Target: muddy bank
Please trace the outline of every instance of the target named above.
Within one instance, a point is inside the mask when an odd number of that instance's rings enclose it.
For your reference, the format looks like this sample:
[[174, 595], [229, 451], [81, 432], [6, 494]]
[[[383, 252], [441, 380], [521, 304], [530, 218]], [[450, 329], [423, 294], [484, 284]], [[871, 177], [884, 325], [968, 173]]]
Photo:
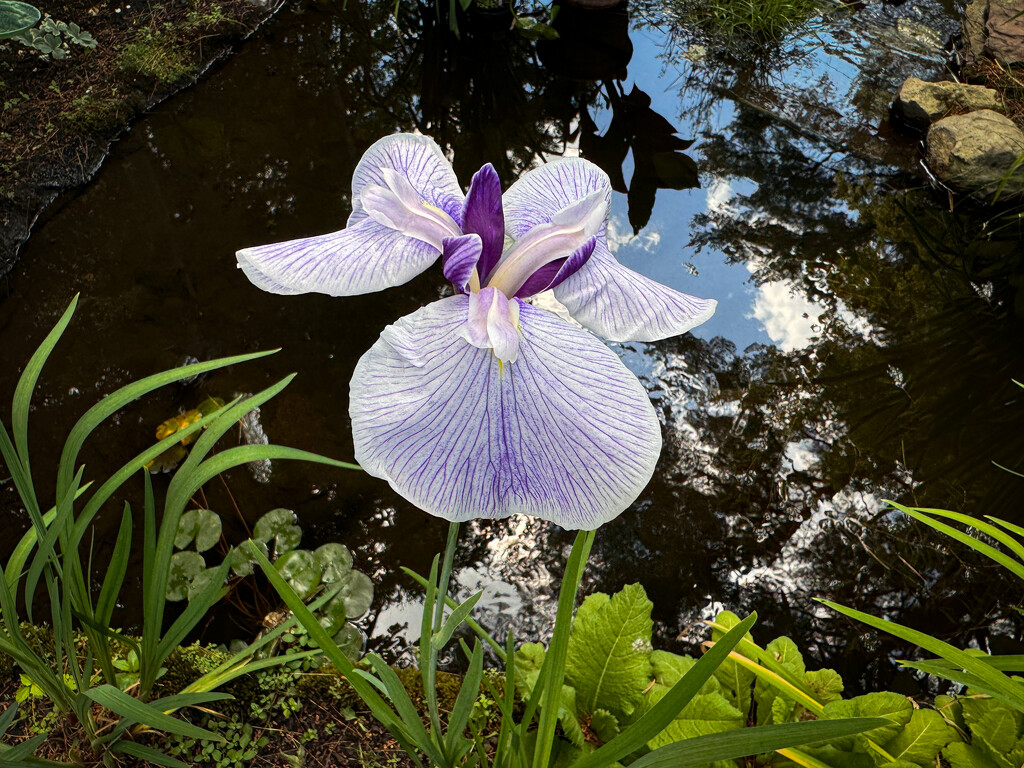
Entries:
[[141, 4], [136, 0], [114, 0], [94, 5], [92, 0], [58, 0], [45, 7], [53, 20], [77, 25], [96, 40], [95, 48], [87, 48], [66, 37], [57, 55], [36, 50], [15, 40], [0, 41], [0, 223], [0, 277], [9, 272], [40, 214], [62, 193], [86, 183], [101, 165], [112, 141], [116, 140], [137, 116], [192, 83], [282, 7], [285, 0], [172, 0], [159, 4]]

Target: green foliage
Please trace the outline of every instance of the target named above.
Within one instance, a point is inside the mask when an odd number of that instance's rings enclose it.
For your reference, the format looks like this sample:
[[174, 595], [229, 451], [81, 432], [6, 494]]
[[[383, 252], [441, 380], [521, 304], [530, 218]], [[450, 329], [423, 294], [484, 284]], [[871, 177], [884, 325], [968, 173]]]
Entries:
[[91, 34], [81, 29], [77, 24], [54, 20], [50, 16], [45, 15], [37, 28], [26, 29], [10, 37], [38, 51], [44, 58], [49, 57], [55, 60], [62, 60], [71, 54], [71, 44], [88, 49], [95, 48], [98, 43]]
[[713, 35], [720, 35], [730, 40], [740, 34], [760, 42], [777, 42], [795, 28], [807, 21], [822, 10], [820, 0], [676, 0], [675, 11], [678, 15]]
[[65, 111], [61, 113], [60, 120], [69, 132], [80, 134], [105, 131], [120, 124], [124, 115], [127, 114], [125, 101], [112, 95], [104, 96], [94, 93], [88, 93], [74, 99]]
[[[155, 683], [164, 671], [163, 663], [222, 595], [226, 565], [194, 596], [186, 610], [165, 628], [163, 618], [174, 543], [188, 501], [206, 482], [226, 470], [250, 461], [273, 458], [302, 458], [345, 468], [351, 466], [296, 450], [269, 445], [233, 447], [206, 458], [220, 437], [235, 425], [237, 420], [284, 388], [288, 379], [254, 396], [240, 400], [186, 427], [185, 433], [204, 431], [187, 459], [170, 482], [158, 525], [155, 494], [143, 465], [183, 436], [175, 433], [139, 454], [96, 487], [84, 482], [84, 466], [75, 470], [83, 443], [103, 421], [138, 398], [162, 386], [211, 370], [262, 357], [261, 353], [195, 364], [145, 378], [111, 393], [86, 412], [70, 432], [61, 455], [54, 490], [45, 494], [58, 499], [54, 508], [43, 512], [30, 465], [28, 420], [34, 388], [45, 363], [69, 323], [77, 303], [77, 296], [24, 368], [12, 401], [11, 432], [0, 421], [0, 455], [33, 525], [10, 554], [0, 581], [0, 652], [12, 657], [30, 682], [29, 695], [37, 691], [49, 701], [57, 714], [77, 718], [93, 751], [111, 758], [115, 753], [159, 761], [161, 754], [123, 737], [154, 729], [217, 741], [216, 735], [170, 715], [178, 710], [224, 699], [212, 689], [248, 671], [281, 663], [275, 659], [254, 660], [255, 654], [287, 629], [284, 625], [234, 656], [199, 681], [162, 699], [151, 700]], [[130, 558], [135, 517], [126, 503], [112, 551], [99, 583], [94, 583], [90, 545], [93, 519], [126, 481], [139, 472], [145, 476], [145, 501], [142, 512], [142, 637], [135, 640], [112, 627], [113, 611], [119, 601]], [[52, 645], [43, 649], [22, 631], [17, 610], [19, 591], [30, 615], [41, 581], [49, 599]], [[123, 646], [134, 650], [134, 657], [118, 650]], [[318, 608], [335, 595], [319, 598]], [[130, 680], [131, 696], [121, 689]]]
[[189, 62], [185, 51], [177, 44], [172, 35], [146, 30], [139, 39], [123, 46], [118, 54], [117, 65], [121, 71], [152, 79], [164, 84], [172, 84], [194, 73], [194, 65]]
[[23, 33], [35, 25], [41, 18], [41, 12], [32, 5], [16, 0], [0, 0], [0, 39], [5, 39]]

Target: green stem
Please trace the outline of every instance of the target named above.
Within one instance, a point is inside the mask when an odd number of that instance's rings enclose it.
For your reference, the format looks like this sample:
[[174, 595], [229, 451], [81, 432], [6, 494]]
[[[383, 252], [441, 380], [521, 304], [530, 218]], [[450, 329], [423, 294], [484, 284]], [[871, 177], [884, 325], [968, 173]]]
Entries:
[[431, 626], [431, 637], [428, 641], [428, 658], [423, 666], [425, 694], [427, 700], [433, 735], [440, 750], [444, 753], [444, 743], [436, 692], [436, 670], [439, 650], [433, 640], [433, 636], [441, 629], [444, 617], [444, 610], [449, 588], [459, 530], [459, 523], [450, 523], [440, 577], [438, 583], [438, 599], [435, 599], [433, 607], [433, 620]]
[[565, 664], [576, 599], [581, 579], [595, 536], [595, 531], [581, 531], [576, 537], [566, 567], [560, 592], [554, 629], [544, 664], [548, 669], [533, 760], [533, 768], [547, 768], [551, 755], [562, 687], [564, 683]]

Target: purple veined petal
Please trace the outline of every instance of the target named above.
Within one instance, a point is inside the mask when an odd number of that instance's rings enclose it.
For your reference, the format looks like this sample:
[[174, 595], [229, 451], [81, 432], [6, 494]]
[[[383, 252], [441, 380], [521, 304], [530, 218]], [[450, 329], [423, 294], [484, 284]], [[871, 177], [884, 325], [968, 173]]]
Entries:
[[708, 320], [714, 313], [717, 302], [688, 295], [665, 286], [621, 265], [611, 253], [602, 234], [598, 239], [592, 256], [583, 267], [554, 288], [554, 297], [566, 306], [572, 317], [589, 330], [610, 341], [653, 341], [679, 335]]
[[517, 360], [519, 348], [519, 302], [514, 299], [509, 299], [500, 291], [492, 287], [486, 287], [477, 292], [470, 293], [466, 323], [460, 331], [460, 335], [472, 345], [482, 349], [491, 349], [500, 361], [512, 363]]
[[488, 162], [473, 177], [465, 200], [462, 217], [462, 228], [465, 233], [477, 233], [483, 241], [483, 248], [478, 269], [481, 280], [485, 282], [492, 269], [499, 259], [502, 253], [505, 235], [500, 180], [493, 166]]
[[585, 197], [556, 212], [551, 221], [534, 226], [513, 244], [503, 255], [497, 267], [486, 282], [509, 295], [518, 295], [528, 278], [550, 262], [564, 260], [582, 247], [588, 240], [604, 231], [608, 208], [608, 194], [602, 190], [596, 190]]
[[518, 298], [527, 298], [543, 291], [554, 288], [580, 269], [587, 263], [594, 251], [597, 241], [597, 237], [592, 237], [566, 259], [550, 262], [539, 269], [530, 276], [515, 295]]
[[506, 192], [503, 198], [506, 229], [506, 234], [517, 240], [536, 226], [550, 222], [560, 212], [599, 190], [605, 191], [607, 201], [611, 196], [611, 183], [606, 173], [593, 163], [578, 157], [554, 160], [524, 174]]
[[366, 214], [373, 220], [404, 235], [430, 244], [440, 252], [443, 248], [443, 242], [446, 238], [459, 237], [462, 233], [455, 220], [438, 208], [423, 203], [419, 194], [405, 177], [393, 169], [386, 168], [381, 171], [387, 186], [369, 184], [363, 187], [359, 199]]
[[636, 499], [651, 477], [661, 448], [661, 427], [645, 390], [614, 353], [590, 334], [528, 304], [521, 308], [520, 356], [514, 364], [500, 366], [491, 351], [475, 348], [458, 335], [468, 312], [469, 297], [459, 295], [428, 305], [385, 329], [380, 339], [358, 362], [351, 382], [350, 405], [356, 459], [370, 475], [386, 479], [399, 494], [429, 513], [452, 521], [505, 517], [518, 512], [547, 519], [569, 529], [592, 529], [616, 517]]
[[416, 134], [400, 133], [382, 138], [368, 148], [358, 163], [353, 175], [352, 186], [352, 202], [353, 210], [349, 222], [349, 227], [366, 217], [360, 198], [365, 187], [369, 185], [388, 187], [384, 169], [392, 169], [405, 178], [423, 201], [444, 212], [460, 225], [464, 196], [454, 171], [438, 145], [431, 138]]
[[243, 249], [236, 254], [239, 266], [256, 286], [269, 292], [287, 295], [314, 292], [337, 296], [350, 296], [373, 292], [405, 283], [428, 268], [439, 257], [439, 251], [427, 243], [408, 237], [368, 218], [335, 233]]
[[[476, 234], [468, 234], [457, 237], [444, 238], [442, 260], [444, 277], [451, 282], [460, 293], [467, 293], [473, 282], [479, 260], [481, 256], [482, 244], [480, 236]], [[479, 289], [479, 280], [477, 276], [475, 288]]]

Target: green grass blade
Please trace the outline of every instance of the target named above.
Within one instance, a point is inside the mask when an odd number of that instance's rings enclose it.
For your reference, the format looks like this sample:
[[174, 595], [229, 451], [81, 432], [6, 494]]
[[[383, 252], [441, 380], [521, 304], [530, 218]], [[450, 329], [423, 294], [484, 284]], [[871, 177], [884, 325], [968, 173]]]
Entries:
[[699, 691], [754, 625], [758, 614], [753, 613], [730, 630], [712, 646], [676, 684], [646, 713], [638, 720], [604, 745], [575, 763], [573, 768], [601, 768], [612, 764], [643, 747], [657, 734], [666, 728]]
[[180, 693], [153, 700], [150, 705], [167, 714], [185, 707], [194, 707], [217, 701], [225, 701], [235, 699], [231, 694], [213, 691], [198, 693]]
[[991, 695], [1019, 711], [1024, 712], [1024, 686], [971, 655], [951, 645], [926, 634], [880, 618], [845, 607], [830, 601], [822, 600], [820, 602], [830, 608], [879, 630], [893, 635], [935, 654], [978, 678], [990, 689]]
[[[465, 622], [483, 641], [487, 643], [502, 662], [506, 662], [506, 651], [481, 625], [470, 617], [466, 617]], [[403, 572], [426, 589], [428, 583], [426, 579], [410, 569], [404, 566], [399, 566]], [[445, 602], [446, 606], [452, 609], [456, 608], [458, 605], [457, 601], [446, 595]]]
[[307, 632], [344, 676], [377, 720], [392, 734], [407, 753], [412, 756], [418, 765], [423, 765], [415, 754], [413, 742], [405, 730], [400, 719], [392, 708], [380, 696], [374, 686], [366, 681], [316, 619], [298, 595], [252, 541], [247, 544], [250, 555]]
[[32, 756], [36, 749], [46, 741], [47, 734], [39, 734], [11, 747], [0, 754], [0, 765], [9, 762], [25, 761], [28, 757]]
[[144, 703], [109, 684], [105, 684], [82, 691], [81, 695], [128, 720], [168, 733], [198, 739], [206, 739], [217, 742], [224, 742], [223, 738], [217, 734], [168, 715], [153, 705]]
[[163, 766], [167, 768], [192, 768], [188, 764], [170, 756], [154, 748], [131, 741], [118, 741], [110, 747], [111, 751], [129, 756], [151, 764]]
[[[567, 563], [560, 592], [553, 635], [543, 664], [550, 667], [543, 688], [543, 707], [541, 711], [534, 754], [534, 765], [538, 768], [547, 768], [552, 751], [555, 728], [559, 712], [559, 704], [565, 672], [565, 664], [576, 599], [580, 582], [594, 539], [594, 531], [581, 531], [577, 536]], [[542, 687], [539, 678], [536, 688]]]
[[1020, 578], [1024, 579], [1024, 565], [997, 549], [960, 530], [931, 518], [941, 517], [957, 521], [976, 529], [994, 538], [1016, 554], [1019, 558], [1024, 559], [1024, 547], [1016, 540], [998, 528], [982, 520], [966, 515], [945, 510], [907, 507], [888, 500], [893, 507], [981, 553], [1008, 569]]
[[104, 625], [109, 625], [127, 570], [132, 540], [132, 518], [130, 505], [126, 502], [124, 508], [122, 519], [118, 534], [97, 601], [94, 615], [97, 622]]
[[1009, 531], [1019, 536], [1024, 537], [1024, 527], [1017, 525], [1001, 519], [990, 516], [986, 516], [986, 518]]
[[[996, 669], [1003, 671], [1007, 671], [1024, 672], [1024, 655], [1009, 654], [1011, 655], [979, 655], [974, 658]], [[937, 659], [928, 659], [923, 661], [938, 668], [945, 669], [960, 669], [947, 660], [935, 658]]]
[[[841, 720], [822, 720], [779, 724], [747, 728], [697, 737], [673, 743], [652, 751], [633, 762], [630, 768], [688, 768], [760, 754], [769, 754], [777, 750], [820, 742], [860, 733], [891, 723], [883, 718], [852, 718]], [[579, 762], [572, 767], [578, 768]]]
[[462, 736], [467, 726], [476, 700], [480, 690], [483, 668], [483, 649], [478, 640], [474, 645], [470, 660], [469, 667], [461, 682], [461, 686], [448, 721], [448, 728], [445, 738], [446, 751], [450, 754], [454, 751], [457, 742]]
[[19, 379], [12, 402], [12, 426], [13, 438], [26, 475], [31, 476], [29, 460], [28, 437], [28, 421], [31, 400], [38, 378], [43, 367], [73, 316], [78, 300], [77, 293], [61, 317], [31, 357]]
[[38, 549], [26, 576], [24, 593], [28, 622], [33, 623], [32, 607], [38, 582], [42, 576], [47, 565], [54, 565], [54, 576], [62, 578], [65, 591], [75, 590], [75, 584], [68, 578], [75, 569], [77, 561], [77, 547], [73, 553], [66, 551], [56, 552], [56, 541], [74, 513], [73, 501], [81, 484], [85, 468], [81, 466], [64, 499], [58, 499], [54, 521], [46, 531], [39, 543]]
[[16, 716], [18, 708], [16, 702], [6, 707], [2, 716], [0, 716], [0, 737], [3, 736], [13, 723]]
[[440, 630], [435, 633], [431, 640], [436, 650], [440, 650], [447, 644], [458, 627], [462, 624], [479, 601], [483, 594], [481, 590], [456, 607], [447, 618]]
[[277, 350], [273, 350], [229, 357], [194, 364], [151, 375], [119, 389], [105, 397], [89, 409], [74, 426], [69, 434], [60, 459], [57, 488], [60, 496], [71, 479], [72, 471], [83, 443], [97, 426], [117, 411], [146, 394], [172, 383], [217, 369], [258, 359], [274, 354]]
[[378, 678], [384, 685], [392, 705], [403, 722], [414, 743], [428, 758], [433, 766], [444, 766], [448, 762], [443, 754], [439, 751], [422, 723], [420, 716], [398, 675], [380, 657], [369, 653], [365, 658]]

